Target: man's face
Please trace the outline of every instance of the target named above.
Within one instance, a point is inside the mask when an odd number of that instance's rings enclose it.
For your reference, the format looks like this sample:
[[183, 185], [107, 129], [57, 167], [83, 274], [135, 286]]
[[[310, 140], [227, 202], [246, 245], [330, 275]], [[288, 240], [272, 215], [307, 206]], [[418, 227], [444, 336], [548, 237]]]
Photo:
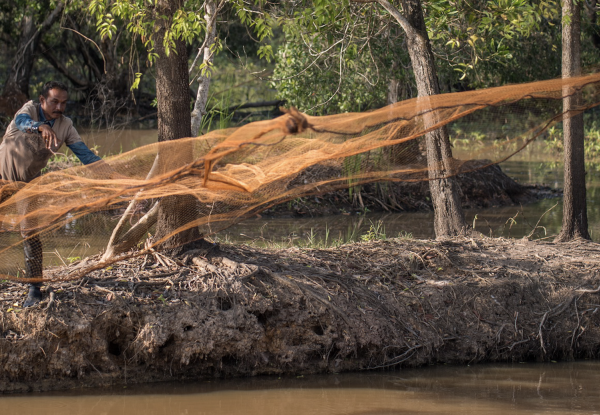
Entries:
[[47, 99], [42, 96], [39, 97], [40, 103], [45, 116], [49, 120], [58, 118], [63, 114], [65, 110], [68, 97], [68, 92], [58, 88], [54, 88], [49, 91]]

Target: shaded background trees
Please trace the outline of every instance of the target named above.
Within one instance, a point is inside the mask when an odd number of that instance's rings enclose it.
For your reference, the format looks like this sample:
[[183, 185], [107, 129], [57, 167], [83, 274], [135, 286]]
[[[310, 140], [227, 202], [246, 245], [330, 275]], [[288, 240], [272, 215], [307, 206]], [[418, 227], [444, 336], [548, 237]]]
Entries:
[[[60, 2], [49, 0], [35, 3], [27, 2], [17, 2], [17, 7], [4, 6], [0, 13], [2, 25], [2, 44], [4, 52], [9, 59], [5, 63], [8, 76], [2, 80], [4, 85], [0, 102], [0, 112], [9, 117], [28, 99], [37, 99], [38, 88], [48, 79], [61, 79], [72, 86], [71, 99], [78, 101], [79, 105], [73, 116], [88, 124], [108, 126], [117, 114], [131, 114], [134, 110], [140, 112], [142, 100], [136, 100], [130, 89], [138, 73], [142, 74], [149, 68], [146, 64], [147, 57], [140, 41], [135, 41], [123, 26], [114, 38], [99, 37], [94, 21], [80, 1]], [[16, 19], [21, 21], [20, 27], [9, 23]], [[20, 39], [17, 45], [12, 41], [16, 38]], [[137, 91], [138, 99], [143, 91]], [[12, 105], [1, 105], [3, 101]]]

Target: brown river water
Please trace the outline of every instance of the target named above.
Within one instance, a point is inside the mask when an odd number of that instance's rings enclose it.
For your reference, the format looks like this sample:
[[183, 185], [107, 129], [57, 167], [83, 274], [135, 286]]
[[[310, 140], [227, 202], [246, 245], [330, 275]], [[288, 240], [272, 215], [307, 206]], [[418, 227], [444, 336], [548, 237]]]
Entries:
[[318, 415], [477, 414], [600, 414], [600, 362], [581, 361], [566, 363], [486, 365], [468, 366], [438, 366], [390, 372], [308, 376], [285, 378], [257, 378], [188, 383], [168, 383], [130, 386], [126, 388], [86, 390], [0, 397], [1, 413], [15, 415], [106, 415], [160, 415], [164, 414], [185, 415], [232, 415], [236, 414], [259, 415], [279, 414]]

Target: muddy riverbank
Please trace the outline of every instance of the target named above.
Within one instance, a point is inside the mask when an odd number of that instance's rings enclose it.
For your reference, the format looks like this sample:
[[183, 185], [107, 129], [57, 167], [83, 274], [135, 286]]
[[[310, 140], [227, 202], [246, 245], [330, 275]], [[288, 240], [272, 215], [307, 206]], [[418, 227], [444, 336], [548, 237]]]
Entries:
[[[270, 250], [228, 245], [201, 248], [172, 259], [159, 254], [136, 258], [93, 273], [80, 281], [52, 284], [40, 306], [20, 309], [24, 294], [23, 286], [4, 281], [0, 286], [0, 391], [13, 392], [124, 384], [154, 381], [264, 375], [291, 375], [416, 367], [429, 364], [471, 364], [481, 362], [566, 360], [576, 358], [596, 358], [600, 349], [600, 292], [600, 245], [588, 242], [554, 243], [479, 237], [444, 241], [393, 239], [343, 245], [338, 248]], [[66, 271], [58, 268], [50, 271], [56, 276]]]

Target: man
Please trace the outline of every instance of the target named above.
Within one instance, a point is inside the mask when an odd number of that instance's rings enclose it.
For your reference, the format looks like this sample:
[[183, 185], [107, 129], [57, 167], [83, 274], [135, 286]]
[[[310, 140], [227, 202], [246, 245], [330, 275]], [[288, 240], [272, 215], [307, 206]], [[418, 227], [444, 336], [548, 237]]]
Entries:
[[[68, 87], [63, 83], [52, 81], [43, 85], [38, 104], [30, 100], [19, 110], [8, 128], [0, 145], [0, 180], [28, 183], [40, 175], [51, 156], [57, 152], [64, 142], [84, 165], [101, 160], [83, 142], [73, 125], [72, 121], [63, 115], [68, 98]], [[24, 239], [25, 269], [25, 278], [42, 278], [42, 246], [36, 225], [29, 221], [21, 226]], [[28, 308], [42, 300], [41, 283], [29, 284], [29, 291], [23, 306]], [[28, 213], [28, 204], [32, 201], [22, 201], [18, 207], [21, 215]]]

